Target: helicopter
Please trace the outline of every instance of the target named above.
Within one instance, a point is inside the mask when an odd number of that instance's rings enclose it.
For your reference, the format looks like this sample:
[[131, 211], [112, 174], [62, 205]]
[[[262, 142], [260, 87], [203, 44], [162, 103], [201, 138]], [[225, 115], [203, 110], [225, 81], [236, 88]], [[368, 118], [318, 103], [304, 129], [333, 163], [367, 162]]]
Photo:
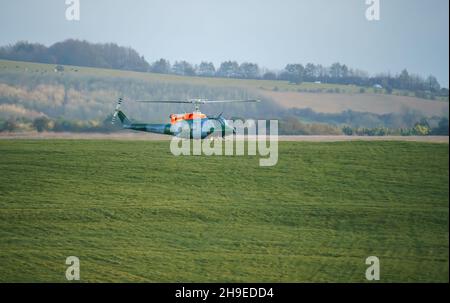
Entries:
[[[236, 103], [261, 102], [257, 99], [241, 100], [219, 100], [197, 99], [175, 100], [136, 100], [137, 102], [150, 103], [183, 104], [190, 104], [194, 105], [194, 111], [187, 113], [169, 115], [170, 123], [157, 124], [147, 123], [133, 123], [124, 113], [121, 109], [123, 98], [119, 98], [112, 119], [112, 124], [114, 124], [118, 117], [124, 129], [128, 129], [140, 131], [168, 135], [191, 139], [205, 138], [219, 134], [224, 138], [228, 135], [236, 134], [236, 129], [228, 123], [221, 113], [215, 117], [209, 116], [201, 112], [199, 108], [201, 104]], [[200, 122], [199, 133], [194, 132], [195, 127], [194, 123], [196, 121]]]

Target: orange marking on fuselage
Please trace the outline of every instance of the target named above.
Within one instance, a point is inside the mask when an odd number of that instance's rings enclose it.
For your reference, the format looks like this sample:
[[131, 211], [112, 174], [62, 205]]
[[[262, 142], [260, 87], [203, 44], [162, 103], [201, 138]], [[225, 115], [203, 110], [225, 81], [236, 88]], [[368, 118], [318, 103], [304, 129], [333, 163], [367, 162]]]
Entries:
[[201, 113], [187, 113], [183, 114], [170, 114], [171, 124], [173, 124], [183, 120], [189, 120], [198, 119], [202, 119], [207, 117], [205, 114]]

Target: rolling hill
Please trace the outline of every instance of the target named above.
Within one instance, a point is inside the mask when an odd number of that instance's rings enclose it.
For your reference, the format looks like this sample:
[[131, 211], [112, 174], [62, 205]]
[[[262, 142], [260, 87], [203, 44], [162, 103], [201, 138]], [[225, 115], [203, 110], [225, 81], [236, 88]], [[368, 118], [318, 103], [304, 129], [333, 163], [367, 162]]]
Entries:
[[[428, 120], [432, 128], [445, 129], [439, 126], [448, 123], [448, 115], [448, 101], [429, 100], [408, 96], [407, 92], [395, 91], [391, 94], [387, 94], [380, 90], [355, 86], [320, 83], [302, 83], [297, 85], [284, 81], [231, 79], [223, 78], [193, 77], [75, 66], [58, 66], [47, 64], [0, 60], [0, 122], [13, 117], [31, 120], [43, 115], [55, 120], [70, 120], [71, 125], [76, 126], [68, 129], [87, 129], [75, 125], [88, 125], [87, 127], [110, 124], [106, 122], [114, 109], [117, 98], [122, 96], [129, 100], [143, 99], [156, 100], [195, 98], [222, 99], [240, 99], [255, 98], [263, 100], [258, 104], [226, 104], [201, 106], [202, 111], [209, 115], [216, 115], [221, 112], [228, 118], [279, 119], [282, 123], [280, 128], [281, 134], [340, 134], [344, 126], [349, 125], [354, 128], [385, 128], [392, 129], [394, 134], [400, 134], [402, 129], [410, 129], [424, 119]], [[170, 113], [192, 111], [192, 105], [169, 105], [165, 104], [151, 105], [127, 101], [124, 105], [124, 109], [130, 117], [136, 120], [160, 123], [167, 122]], [[32, 123], [16, 122], [20, 130], [33, 130]], [[313, 112], [292, 110], [294, 108], [301, 109], [310, 108]], [[311, 127], [304, 123], [314, 123]], [[324, 114], [317, 119], [319, 112]]]

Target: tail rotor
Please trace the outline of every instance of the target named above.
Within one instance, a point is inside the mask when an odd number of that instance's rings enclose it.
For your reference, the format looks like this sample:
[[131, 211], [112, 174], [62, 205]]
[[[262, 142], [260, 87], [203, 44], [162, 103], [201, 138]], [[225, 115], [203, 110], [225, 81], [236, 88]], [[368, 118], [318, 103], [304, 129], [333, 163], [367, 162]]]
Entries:
[[120, 110], [121, 104], [123, 102], [123, 98], [120, 97], [118, 100], [118, 102], [116, 106], [115, 111], [113, 115], [111, 123], [114, 124], [115, 124], [115, 122], [117, 118], [118, 114]]

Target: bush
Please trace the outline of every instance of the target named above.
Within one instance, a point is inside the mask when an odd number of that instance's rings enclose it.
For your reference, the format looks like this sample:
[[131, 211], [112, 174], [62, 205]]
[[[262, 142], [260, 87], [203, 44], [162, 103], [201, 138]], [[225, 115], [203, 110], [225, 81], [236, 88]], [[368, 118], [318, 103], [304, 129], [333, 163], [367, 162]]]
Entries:
[[448, 136], [449, 134], [449, 119], [447, 118], [441, 118], [441, 120], [439, 122], [437, 127], [432, 129], [431, 134], [434, 135]]
[[39, 132], [48, 131], [46, 130], [51, 130], [54, 125], [53, 121], [44, 116], [43, 117], [39, 117], [37, 118], [33, 121], [33, 125], [36, 129]]
[[3, 124], [0, 131], [7, 131], [11, 132], [17, 129], [18, 127], [16, 120], [13, 118], [9, 118], [11, 119], [6, 120]]
[[339, 135], [343, 132], [338, 128], [334, 126], [326, 124], [320, 123], [316, 123], [306, 124], [301, 122], [298, 118], [294, 117], [289, 117], [281, 121], [280, 120], [279, 131], [281, 135]]
[[416, 135], [421, 136], [425, 136], [430, 134], [431, 133], [431, 129], [430, 128], [427, 124], [421, 123], [416, 123], [416, 124], [413, 129], [413, 133]]
[[346, 126], [342, 128], [342, 132], [346, 135], [349, 136], [353, 135], [353, 129], [351, 127], [347, 126]]

